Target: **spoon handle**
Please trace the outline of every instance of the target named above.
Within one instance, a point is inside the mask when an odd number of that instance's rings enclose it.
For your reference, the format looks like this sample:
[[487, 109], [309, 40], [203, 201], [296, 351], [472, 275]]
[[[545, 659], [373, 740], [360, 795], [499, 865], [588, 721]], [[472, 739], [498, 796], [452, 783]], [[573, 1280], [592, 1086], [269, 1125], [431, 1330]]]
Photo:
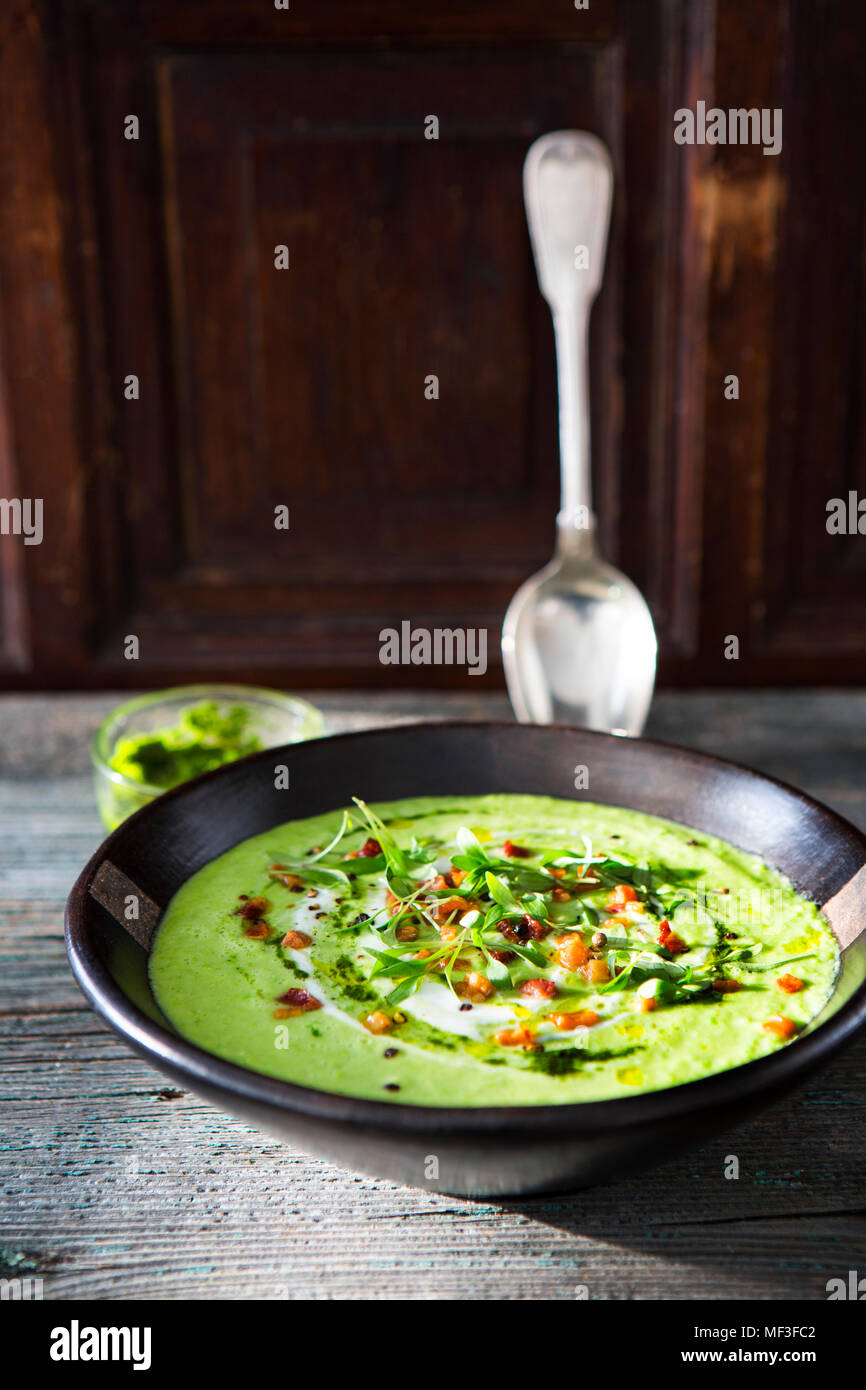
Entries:
[[588, 360], [588, 327], [591, 305], [601, 285], [611, 207], [613, 179], [610, 156], [602, 141], [586, 132], [564, 131], [545, 135], [531, 145], [524, 164], [524, 199], [540, 288], [552, 311], [556, 349], [559, 404], [562, 503], [557, 520], [560, 529], [593, 530], [592, 509]]

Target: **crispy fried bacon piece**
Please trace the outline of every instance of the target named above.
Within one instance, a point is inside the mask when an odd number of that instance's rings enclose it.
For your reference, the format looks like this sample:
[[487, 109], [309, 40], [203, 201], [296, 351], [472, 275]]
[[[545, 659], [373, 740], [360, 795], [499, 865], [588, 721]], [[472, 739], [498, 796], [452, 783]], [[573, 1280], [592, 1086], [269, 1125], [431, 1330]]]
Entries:
[[476, 971], [469, 971], [466, 975], [464, 980], [457, 985], [457, 994], [473, 1003], [481, 1003], [492, 995], [495, 991], [495, 987], [487, 977]]
[[781, 1040], [788, 1040], [797, 1033], [797, 1025], [789, 1018], [779, 1014], [774, 1014], [764, 1022], [763, 1028], [772, 1033]]
[[789, 973], [777, 978], [776, 983], [780, 989], [789, 994], [793, 994], [798, 992], [804, 988], [804, 980]]
[[658, 943], [663, 946], [673, 955], [690, 950], [688, 946], [672, 929], [667, 919], [662, 919], [658, 936]]
[[247, 923], [244, 929], [244, 933], [247, 938], [255, 940], [264, 940], [268, 938], [271, 930], [269, 924], [263, 920]]
[[516, 858], [527, 858], [532, 856], [532, 850], [519, 845], [509, 839], [504, 842], [504, 852], [507, 857]]
[[514, 1028], [498, 1030], [494, 1035], [496, 1041], [499, 1045], [507, 1047], [521, 1047], [527, 1050], [535, 1050], [539, 1049], [539, 1044], [535, 1042], [533, 1034], [529, 1028], [525, 1027], [512, 1027]]
[[430, 913], [437, 923], [442, 924], [455, 912], [461, 914], [473, 909], [477, 909], [479, 905], [476, 900], [457, 896], [453, 896], [433, 902], [430, 907]]
[[427, 886], [433, 891], [441, 891], [458, 888], [466, 875], [465, 871], [453, 867], [444, 874], [440, 874], [433, 878]]
[[276, 998], [278, 1003], [307, 1010], [317, 1009], [321, 1007], [321, 1002], [304, 989], [298, 988], [290, 988]]
[[280, 1007], [274, 1010], [274, 1017], [279, 1019], [293, 1017], [322, 1008], [321, 1001], [304, 989], [290, 988], [277, 998], [277, 1003]]
[[580, 1010], [572, 1013], [555, 1012], [548, 1015], [549, 1021], [553, 1023], [554, 1027], [561, 1031], [568, 1031], [580, 1027], [591, 1027], [598, 1023], [600, 1016], [593, 1010]]
[[509, 921], [500, 925], [501, 934], [507, 939], [518, 944], [524, 944], [530, 940], [537, 941], [542, 940], [548, 935], [550, 928], [539, 922], [528, 915], [515, 921]]
[[539, 997], [554, 998], [559, 993], [556, 983], [552, 980], [541, 977], [524, 980], [519, 987], [520, 993], [529, 997]]
[[586, 964], [589, 959], [589, 951], [578, 932], [569, 932], [558, 938], [556, 942], [558, 962], [563, 969], [572, 972], [576, 971]]
[[269, 872], [270, 876], [290, 891], [301, 891], [303, 887], [303, 880], [300, 876], [287, 870], [282, 864], [274, 864], [270, 866]]
[[580, 967], [579, 972], [590, 984], [602, 984], [607, 982], [611, 979], [609, 967], [604, 959], [590, 958], [584, 965]]
[[344, 859], [371, 858], [380, 856], [383, 853], [381, 845], [375, 838], [369, 837], [359, 849], [350, 852], [344, 856]]
[[289, 949], [298, 950], [306, 949], [312, 942], [312, 937], [305, 932], [294, 930], [287, 931], [282, 940], [281, 945]]
[[619, 884], [615, 886], [608, 899], [608, 906], [612, 909], [620, 909], [629, 904], [637, 901], [637, 894], [635, 890], [631, 885], [625, 884]]
[[251, 921], [258, 921], [264, 917], [271, 905], [267, 899], [263, 897], [248, 898], [242, 894], [242, 899], [234, 914]]

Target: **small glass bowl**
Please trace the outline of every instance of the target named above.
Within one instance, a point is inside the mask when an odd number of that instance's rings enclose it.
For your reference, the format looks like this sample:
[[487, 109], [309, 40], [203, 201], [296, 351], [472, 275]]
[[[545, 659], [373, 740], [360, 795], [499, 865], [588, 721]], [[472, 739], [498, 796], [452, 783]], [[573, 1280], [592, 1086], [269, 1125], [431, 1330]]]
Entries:
[[299, 697], [274, 690], [240, 685], [203, 684], [172, 688], [134, 698], [117, 707], [104, 721], [94, 735], [90, 747], [97, 801], [102, 821], [111, 832], [130, 815], [152, 801], [166, 789], [135, 780], [113, 767], [110, 761], [122, 739], [174, 728], [188, 709], [203, 702], [214, 702], [222, 715], [238, 705], [250, 711], [252, 718], [244, 732], [257, 738], [262, 749], [319, 737], [324, 731], [324, 718], [316, 707]]

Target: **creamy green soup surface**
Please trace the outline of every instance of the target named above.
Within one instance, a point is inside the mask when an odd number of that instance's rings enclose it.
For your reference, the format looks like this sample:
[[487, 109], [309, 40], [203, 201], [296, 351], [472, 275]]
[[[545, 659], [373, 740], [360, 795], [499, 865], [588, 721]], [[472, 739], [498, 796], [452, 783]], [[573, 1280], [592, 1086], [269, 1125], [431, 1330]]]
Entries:
[[627, 1096], [700, 1078], [788, 1046], [825, 1004], [839, 964], [836, 941], [817, 908], [760, 860], [704, 833], [634, 811], [604, 805], [519, 795], [421, 798], [350, 808], [287, 824], [237, 845], [190, 878], [173, 897], [158, 929], [148, 961], [157, 1004], [180, 1034], [208, 1051], [254, 1071], [332, 1092], [404, 1103], [457, 1106], [564, 1103]]

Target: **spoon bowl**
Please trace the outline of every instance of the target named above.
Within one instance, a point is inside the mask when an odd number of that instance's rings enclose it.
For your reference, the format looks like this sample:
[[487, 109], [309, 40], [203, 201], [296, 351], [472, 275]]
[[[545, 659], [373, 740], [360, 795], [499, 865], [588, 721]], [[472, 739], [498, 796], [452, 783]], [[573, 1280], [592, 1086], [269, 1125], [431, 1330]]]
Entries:
[[591, 552], [584, 555], [558, 553], [546, 567], [525, 581], [508, 607], [503, 630], [503, 653], [511, 701], [520, 722], [544, 723], [568, 722], [613, 733], [635, 735], [642, 730], [653, 693], [657, 641], [649, 610], [641, 594], [627, 577]]

